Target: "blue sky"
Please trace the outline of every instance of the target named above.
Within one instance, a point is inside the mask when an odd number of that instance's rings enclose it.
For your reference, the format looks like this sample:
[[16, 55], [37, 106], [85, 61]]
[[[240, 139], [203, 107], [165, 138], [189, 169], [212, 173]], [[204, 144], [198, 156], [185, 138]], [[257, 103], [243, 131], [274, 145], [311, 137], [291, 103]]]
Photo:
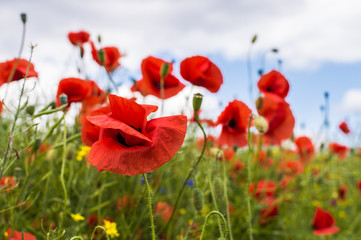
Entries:
[[[176, 59], [178, 63], [184, 58], [194, 55], [205, 55], [212, 59], [220, 68], [224, 76], [224, 84], [218, 94], [205, 96], [209, 99], [207, 108], [213, 117], [221, 111], [221, 107], [214, 108], [216, 102], [221, 101], [225, 105], [236, 97], [249, 104], [246, 58], [252, 36], [257, 33], [258, 39], [253, 48], [253, 79], [255, 83], [258, 79], [256, 71], [260, 66], [260, 56], [274, 47], [279, 49], [279, 54], [267, 54], [266, 63], [266, 72], [276, 67], [278, 58], [283, 59], [282, 72], [290, 82], [291, 90], [287, 98], [295, 115], [297, 130], [303, 122], [307, 128], [301, 132], [314, 136], [322, 122], [320, 107], [323, 103], [323, 92], [330, 92], [331, 122], [333, 129], [331, 137], [350, 144], [350, 139], [343, 138], [336, 129], [337, 125], [341, 120], [348, 119], [352, 128], [356, 129], [360, 122], [361, 102], [361, 37], [359, 29], [361, 6], [358, 0], [333, 1], [331, 5], [328, 0], [302, 0], [298, 1], [278, 0], [271, 1], [263, 0], [231, 0], [227, 1], [217, 0], [151, 0], [147, 1], [143, 0], [107, 0], [100, 2], [96, 0], [54, 0], [50, 1], [36, 0], [2, 0], [0, 4], [0, 31], [4, 33], [0, 38], [0, 61], [14, 58], [19, 48], [21, 29], [19, 14], [25, 11], [28, 15], [26, 46], [31, 42], [38, 44], [33, 60], [40, 75], [38, 84], [42, 92], [37, 96], [37, 100], [52, 99], [55, 95], [58, 80], [65, 77], [77, 76], [73, 64], [77, 53], [68, 42], [66, 36], [69, 31], [86, 30], [90, 32], [94, 41], [98, 33], [102, 35], [104, 46], [116, 46], [127, 55], [122, 60], [123, 68], [133, 76], [138, 78], [141, 60], [150, 55], [162, 57], [167, 60]], [[86, 64], [88, 73], [99, 81], [104, 77], [104, 73], [94, 64], [88, 54]], [[176, 98], [168, 103], [169, 109], [179, 102]], [[25, 49], [23, 57], [28, 57], [29, 53]], [[13, 90], [16, 97], [16, 85]]]

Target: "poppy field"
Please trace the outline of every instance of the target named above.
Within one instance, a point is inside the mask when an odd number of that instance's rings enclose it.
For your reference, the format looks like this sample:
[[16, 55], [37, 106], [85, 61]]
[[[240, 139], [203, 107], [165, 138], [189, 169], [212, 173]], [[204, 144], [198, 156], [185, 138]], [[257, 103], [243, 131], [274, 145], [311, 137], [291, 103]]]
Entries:
[[[309, 136], [294, 134], [296, 120], [287, 99], [291, 85], [280, 70], [260, 71], [256, 84], [258, 94], [253, 106], [248, 106], [240, 98], [226, 103], [216, 119], [202, 118], [202, 104], [207, 101], [207, 96], [197, 93], [188, 97], [185, 109], [191, 109], [192, 114], [187, 116], [183, 111], [173, 115], [164, 114], [165, 100], [175, 97], [191, 85], [203, 88], [209, 94], [215, 94], [227, 80], [223, 79], [222, 70], [209, 57], [197, 55], [173, 62], [154, 56], [144, 57], [139, 68], [143, 77], [134, 80], [130, 90], [134, 95], [130, 98], [120, 95], [113, 72], [122, 67], [121, 62], [126, 56], [115, 46], [103, 46], [101, 37], [92, 35], [85, 31], [75, 31], [67, 34], [68, 46], [76, 49], [79, 62], [88, 55], [98, 69], [104, 72], [108, 88], [102, 90], [97, 80], [76, 76], [59, 78], [57, 91], [47, 103], [29, 104], [35, 96], [26, 86], [31, 78], [43, 82], [32, 58], [36, 53], [37, 45], [31, 45], [29, 59], [22, 58], [23, 40], [19, 54], [10, 59], [0, 59], [0, 88], [5, 89], [14, 84], [19, 87], [15, 102], [8, 101], [9, 95], [1, 96], [0, 114], [0, 239], [12, 240], [57, 239], [171, 239], [175, 240], [208, 239], [252, 240], [265, 239], [305, 240], [310, 239], [361, 240], [361, 148], [347, 146], [325, 139], [319, 144]], [[347, 137], [353, 131], [346, 121], [339, 123], [338, 130]], [[146, 104], [146, 99], [150, 95], [158, 99], [156, 105]], [[21, 13], [21, 20], [25, 30], [27, 15]], [[257, 36], [253, 36], [250, 43], [257, 42]]]

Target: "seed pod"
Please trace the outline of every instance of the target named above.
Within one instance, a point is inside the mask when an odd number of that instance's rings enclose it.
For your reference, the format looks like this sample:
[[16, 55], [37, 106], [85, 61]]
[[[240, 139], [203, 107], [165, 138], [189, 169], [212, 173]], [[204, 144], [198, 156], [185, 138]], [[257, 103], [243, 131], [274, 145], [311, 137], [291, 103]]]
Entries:
[[198, 188], [194, 188], [196, 189], [193, 189], [192, 194], [193, 200], [193, 204], [195, 208], [198, 212], [201, 212], [203, 208], [204, 204], [204, 200], [202, 191]]
[[223, 184], [221, 178], [217, 177], [216, 177], [214, 181], [214, 186], [215, 194], [217, 199], [223, 199], [224, 193], [223, 188]]
[[194, 94], [193, 99], [193, 108], [196, 113], [201, 107], [203, 99], [203, 95], [199, 93], [195, 93], [197, 94]]

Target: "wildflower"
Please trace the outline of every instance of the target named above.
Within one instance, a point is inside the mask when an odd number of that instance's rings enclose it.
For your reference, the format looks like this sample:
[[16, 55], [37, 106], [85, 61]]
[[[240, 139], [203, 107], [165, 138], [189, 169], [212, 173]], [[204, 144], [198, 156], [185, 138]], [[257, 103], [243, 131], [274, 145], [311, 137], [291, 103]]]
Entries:
[[329, 150], [338, 156], [341, 160], [345, 159], [349, 151], [348, 147], [337, 143], [335, 142], [329, 144]]
[[10, 228], [9, 227], [4, 235], [5, 236], [7, 240], [36, 240], [36, 237], [33, 235], [29, 233], [15, 231]]
[[173, 64], [170, 62], [166, 62], [164, 60], [150, 56], [144, 59], [141, 64], [142, 79], [135, 82], [131, 89], [133, 92], [138, 91], [144, 96], [151, 95], [161, 98], [161, 77], [160, 72], [161, 66], [165, 63], [169, 65], [168, 75], [164, 79], [164, 100], [174, 96], [180, 92], [185, 86], [185, 85], [180, 82], [173, 74], [172, 76]]
[[85, 156], [89, 154], [90, 148], [91, 147], [85, 146], [81, 146], [80, 150], [77, 153], [76, 159], [77, 161], [81, 161], [84, 157]]
[[274, 94], [267, 93], [264, 97], [259, 98], [257, 101], [257, 109], [258, 113], [266, 119], [268, 123], [268, 129], [263, 135], [265, 144], [281, 144], [282, 141], [287, 139], [291, 137], [293, 133], [293, 129], [295, 124], [295, 120], [291, 110], [290, 109], [289, 104], [280, 97]]
[[[102, 48], [99, 50], [97, 50], [93, 42], [91, 40], [90, 45], [91, 43], [92, 55], [93, 59], [101, 66], [104, 66], [107, 71], [110, 72], [114, 71], [114, 70], [120, 66], [119, 60], [122, 56], [122, 55], [116, 47], [106, 47]], [[100, 51], [104, 55], [103, 59], [99, 56]]]
[[339, 124], [339, 128], [343, 133], [347, 135], [348, 134], [350, 133], [350, 130], [346, 121], [344, 121]]
[[163, 221], [166, 222], [170, 219], [171, 216], [173, 211], [173, 207], [167, 203], [165, 202], [158, 202], [156, 206], [156, 211], [155, 209], [156, 214], [160, 215]]
[[[20, 80], [24, 78], [27, 72], [27, 70], [29, 63], [27, 60], [23, 59], [18, 59], [18, 63], [17, 65], [13, 76], [12, 79], [9, 79], [11, 73], [13, 68], [17, 61], [16, 57], [12, 60], [0, 63], [0, 86], [8, 82]], [[36, 77], [38, 77], [38, 73], [35, 71], [34, 66], [31, 62], [30, 64], [29, 71], [28, 70], [27, 78]]]
[[105, 228], [107, 233], [111, 238], [118, 237], [120, 236], [117, 230], [117, 224], [114, 222], [109, 221], [107, 220], [103, 220], [104, 224], [104, 228]]
[[261, 93], [271, 93], [276, 95], [284, 99], [287, 95], [289, 90], [289, 84], [286, 78], [279, 72], [275, 70], [272, 70], [272, 71], [266, 74], [262, 75], [257, 85]]
[[73, 219], [75, 222], [82, 221], [85, 219], [80, 213], [75, 213], [77, 214], [70, 214]]
[[341, 185], [338, 189], [338, 198], [341, 200], [345, 200], [347, 191], [347, 186], [345, 185]]
[[230, 146], [231, 147], [235, 146], [242, 147], [247, 145], [247, 137], [246, 137], [249, 119], [252, 112], [247, 105], [240, 101], [236, 100], [230, 102], [218, 118], [217, 123], [222, 125], [222, 131], [217, 141], [217, 144], [222, 145]]
[[331, 214], [328, 212], [324, 210], [317, 206], [312, 226], [314, 230], [313, 234], [317, 236], [330, 235], [337, 233], [340, 230], [338, 226], [334, 226], [335, 222], [335, 221]]
[[312, 157], [314, 153], [314, 147], [312, 142], [311, 139], [305, 136], [301, 136], [301, 137], [296, 138], [294, 142], [296, 144], [298, 151], [298, 153], [302, 162], [305, 163], [309, 162]]
[[185, 59], [181, 62], [180, 67], [180, 72], [182, 77], [186, 80], [190, 82], [194, 85], [203, 87], [210, 91], [210, 92], [214, 93], [218, 92], [219, 89], [223, 82], [223, 77], [221, 72], [217, 66], [211, 61], [207, 58], [203, 56], [194, 56]]
[[68, 38], [71, 43], [75, 46], [81, 46], [85, 43], [89, 41], [90, 34], [88, 32], [82, 31], [78, 31], [80, 32], [72, 32], [68, 33]]
[[257, 188], [255, 192], [254, 190], [255, 186], [254, 188], [255, 183], [252, 183], [251, 182], [249, 191], [252, 196], [253, 194], [256, 199], [269, 198], [273, 197], [275, 193], [277, 186], [277, 184], [271, 181], [267, 180], [260, 180], [257, 185]]
[[90, 122], [100, 128], [99, 140], [92, 145], [89, 155], [88, 161], [100, 171], [104, 170], [126, 175], [132, 175], [141, 174], [155, 170], [170, 160], [179, 149], [184, 140], [187, 126], [187, 120], [186, 116], [181, 115], [158, 118], [147, 121], [147, 116], [152, 112], [156, 111], [159, 107], [151, 105], [140, 105], [131, 100], [113, 95], [109, 95], [110, 109], [110, 113], [86, 117]]
[[98, 87], [94, 81], [80, 79], [78, 78], [65, 78], [60, 81], [58, 87], [56, 98], [56, 105], [61, 107], [60, 99], [60, 95], [63, 94], [67, 95], [67, 102], [69, 106], [74, 102], [84, 102], [85, 104], [92, 105], [105, 100], [105, 93]]
[[1, 190], [6, 189], [5, 192], [11, 188], [15, 187], [17, 183], [16, 182], [14, 177], [10, 176], [3, 176], [0, 181], [0, 191], [3, 191]]

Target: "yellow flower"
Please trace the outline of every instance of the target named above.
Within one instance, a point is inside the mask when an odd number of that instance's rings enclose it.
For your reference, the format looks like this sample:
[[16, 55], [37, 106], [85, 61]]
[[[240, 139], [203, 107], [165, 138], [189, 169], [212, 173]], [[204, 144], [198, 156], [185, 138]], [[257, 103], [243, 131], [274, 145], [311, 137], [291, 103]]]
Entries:
[[5, 239], [6, 238], [8, 237], [8, 233], [6, 232], [4, 232]]
[[339, 214], [340, 219], [341, 218], [345, 218], [346, 216], [346, 215], [345, 211], [340, 211]]
[[76, 159], [77, 161], [81, 161], [84, 157], [85, 156], [89, 154], [91, 148], [87, 146], [81, 146], [79, 151], [77, 153]]
[[82, 221], [85, 219], [85, 218], [78, 213], [74, 214], [70, 214], [73, 219], [75, 222]]
[[181, 208], [179, 211], [180, 214], [182, 215], [186, 214], [187, 211], [185, 210], [187, 209]]
[[112, 222], [107, 220], [103, 220], [104, 222], [104, 227], [106, 230], [106, 231], [111, 238], [116, 237], [120, 236], [119, 235], [119, 234], [116, 227], [117, 227], [115, 222]]

